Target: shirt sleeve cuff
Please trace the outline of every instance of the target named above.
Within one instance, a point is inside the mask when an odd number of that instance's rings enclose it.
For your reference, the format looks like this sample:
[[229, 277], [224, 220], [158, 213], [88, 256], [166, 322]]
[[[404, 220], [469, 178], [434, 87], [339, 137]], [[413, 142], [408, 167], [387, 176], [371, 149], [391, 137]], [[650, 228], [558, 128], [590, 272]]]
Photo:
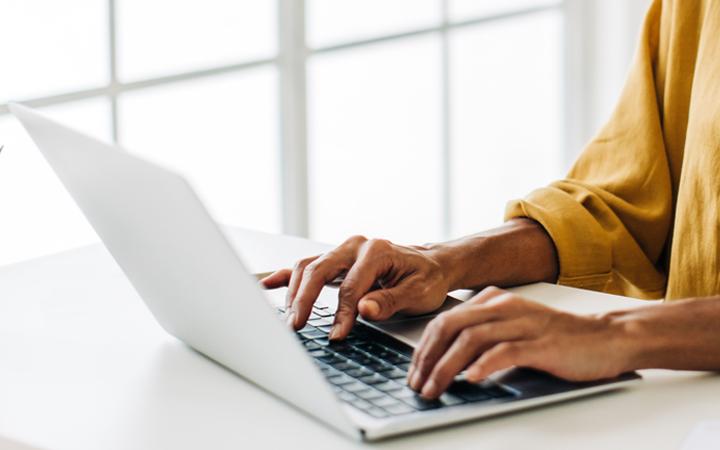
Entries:
[[588, 211], [570, 195], [557, 188], [551, 186], [531, 192], [525, 199], [512, 201], [507, 205], [505, 220], [523, 217], [533, 219], [542, 225], [555, 244], [559, 262], [559, 274], [558, 283], [580, 288], [596, 290], [604, 290], [611, 280], [612, 258], [612, 248], [604, 230]]

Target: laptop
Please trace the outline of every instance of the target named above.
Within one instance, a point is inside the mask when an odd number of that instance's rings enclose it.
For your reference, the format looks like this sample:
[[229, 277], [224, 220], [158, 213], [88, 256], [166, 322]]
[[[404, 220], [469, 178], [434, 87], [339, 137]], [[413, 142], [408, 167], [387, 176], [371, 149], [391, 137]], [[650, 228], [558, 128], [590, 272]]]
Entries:
[[641, 378], [632, 372], [614, 379], [588, 383], [571, 383], [531, 369], [513, 369], [499, 373], [476, 385], [458, 378], [443, 396], [434, 401], [424, 400], [406, 386], [405, 378], [412, 352], [408, 333], [420, 331], [427, 318], [370, 323], [359, 320], [346, 341], [331, 344], [327, 338], [334, 311], [334, 292], [327, 288], [322, 301], [316, 304], [307, 326], [296, 332], [289, 329], [278, 316], [283, 313], [274, 294], [260, 288], [255, 277], [246, 270], [236, 249], [213, 219], [189, 183], [180, 175], [134, 155], [117, 146], [88, 137], [17, 103], [9, 108], [22, 123], [160, 325], [173, 336], [214, 361], [337, 430], [356, 439], [373, 440], [449, 424], [477, 419], [625, 387]]

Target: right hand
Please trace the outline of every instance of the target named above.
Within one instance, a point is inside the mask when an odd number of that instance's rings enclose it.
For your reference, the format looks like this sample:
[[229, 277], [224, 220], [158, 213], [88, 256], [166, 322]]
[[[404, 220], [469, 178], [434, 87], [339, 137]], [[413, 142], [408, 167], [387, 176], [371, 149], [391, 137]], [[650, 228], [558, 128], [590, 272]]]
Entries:
[[[323, 287], [338, 277], [345, 275], [339, 288], [337, 313], [329, 338], [333, 340], [343, 339], [349, 334], [358, 313], [366, 320], [384, 320], [399, 312], [410, 314], [422, 314], [436, 310], [442, 305], [450, 286], [445, 270], [429, 248], [396, 245], [386, 240], [370, 239], [355, 235], [328, 253], [300, 260], [293, 269], [282, 269], [261, 280], [265, 288], [272, 289], [287, 286], [286, 311], [288, 324], [297, 330], [304, 326]], [[382, 288], [373, 290], [377, 282]]]

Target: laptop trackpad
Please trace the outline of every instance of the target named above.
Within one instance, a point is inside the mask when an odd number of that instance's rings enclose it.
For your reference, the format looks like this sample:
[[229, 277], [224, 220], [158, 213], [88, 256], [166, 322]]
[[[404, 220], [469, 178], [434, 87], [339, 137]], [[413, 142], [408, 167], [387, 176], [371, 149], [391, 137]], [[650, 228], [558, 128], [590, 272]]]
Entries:
[[[447, 296], [445, 301], [439, 309], [431, 313], [420, 316], [410, 316], [402, 314], [398, 314], [385, 321], [367, 321], [359, 318], [358, 320], [367, 325], [386, 333], [410, 346], [415, 347], [419, 341], [426, 325], [436, 316], [440, 313], [453, 307], [463, 303], [463, 302], [453, 297]], [[332, 312], [337, 308], [337, 287], [333, 286], [326, 286], [321, 293], [317, 303], [327, 305]]]
[[442, 306], [437, 310], [431, 313], [420, 316], [407, 316], [399, 314], [385, 321], [375, 322], [358, 319], [368, 325], [390, 335], [395, 338], [413, 347], [417, 345], [427, 324], [436, 316], [442, 312], [463, 303], [463, 302], [455, 298], [448, 296]]

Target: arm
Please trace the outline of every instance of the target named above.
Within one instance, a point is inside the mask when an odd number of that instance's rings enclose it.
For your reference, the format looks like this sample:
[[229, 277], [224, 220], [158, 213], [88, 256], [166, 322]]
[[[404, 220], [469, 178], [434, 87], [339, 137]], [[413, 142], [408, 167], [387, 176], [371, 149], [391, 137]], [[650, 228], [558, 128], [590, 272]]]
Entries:
[[[480, 288], [490, 285], [508, 286], [539, 281], [554, 281], [557, 273], [557, 262], [552, 242], [541, 226], [532, 220], [519, 218], [509, 221], [501, 227], [462, 239], [445, 243], [410, 247], [396, 245], [387, 241], [354, 236], [329, 253], [300, 260], [293, 269], [281, 269], [260, 282], [267, 288], [288, 287], [286, 303], [288, 324], [296, 329], [303, 327], [322, 288], [338, 276], [344, 276], [338, 295], [338, 308], [333, 329], [330, 334], [331, 339], [341, 339], [348, 335], [358, 313], [368, 320], [384, 320], [396, 313], [421, 314], [440, 308], [448, 291], [463, 288]], [[384, 289], [373, 289], [379, 280]]]
[[529, 367], [548, 372], [565, 379], [576, 381], [587, 381], [614, 377], [624, 372], [647, 368], [699, 370], [720, 370], [720, 297], [686, 300], [600, 315], [581, 316], [558, 311], [524, 299], [496, 288], [487, 288], [470, 301], [439, 316], [428, 325], [415, 353], [408, 377], [409, 385], [427, 398], [435, 398], [447, 388], [455, 376], [465, 368], [468, 381], [479, 381], [496, 371], [516, 366]]
[[[555, 244], [559, 263], [558, 283], [571, 286], [642, 298], [659, 299], [665, 295], [667, 250], [674, 206], [673, 183], [677, 183], [683, 153], [684, 131], [687, 127], [687, 107], [682, 99], [690, 99], [689, 83], [674, 82], [671, 89], [665, 86], [668, 67], [676, 67], [669, 64], [668, 44], [675, 41], [667, 28], [669, 21], [663, 14], [668, 2], [655, 0], [648, 11], [632, 68], [619, 101], [609, 121], [582, 152], [565, 179], [530, 193], [526, 198], [509, 203], [505, 218], [530, 217], [543, 225]], [[692, 74], [692, 65], [684, 68]]]
[[441, 266], [447, 268], [447, 277], [450, 290], [463, 289], [480, 289], [489, 285], [500, 286], [512, 286], [542, 281], [553, 282], [557, 280], [558, 267], [556, 251], [553, 242], [543, 228], [535, 221], [525, 218], [515, 218], [507, 222], [501, 227], [456, 240], [426, 247], [430, 251], [435, 254]]

